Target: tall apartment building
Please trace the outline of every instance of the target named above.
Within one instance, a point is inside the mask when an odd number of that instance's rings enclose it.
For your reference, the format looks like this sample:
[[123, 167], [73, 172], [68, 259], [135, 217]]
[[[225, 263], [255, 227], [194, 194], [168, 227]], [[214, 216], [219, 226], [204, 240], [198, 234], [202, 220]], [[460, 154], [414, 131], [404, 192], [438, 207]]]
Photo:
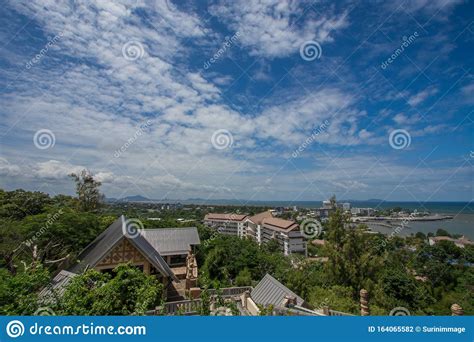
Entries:
[[306, 243], [298, 225], [296, 222], [277, 218], [266, 218], [262, 220], [260, 243], [265, 243], [273, 239], [275, 239], [279, 243], [284, 255], [287, 255], [295, 253], [301, 253], [305, 255], [307, 254]]
[[236, 235], [240, 237], [247, 237], [252, 239], [260, 244], [265, 243], [273, 239], [279, 242], [283, 255], [288, 255], [294, 253], [301, 253], [306, 255], [307, 251], [306, 247], [306, 243], [300, 231], [299, 226], [296, 222], [273, 217], [272, 211], [266, 211], [252, 216], [229, 214], [206, 214], [204, 221], [207, 225], [214, 228], [218, 231], [225, 234]]
[[208, 213], [204, 219], [204, 223], [208, 226], [215, 229], [219, 232], [223, 234], [232, 235], [236, 235], [242, 238], [242, 237], [246, 236], [246, 221], [247, 215], [228, 214]]
[[250, 238], [259, 243], [261, 243], [261, 239], [262, 221], [265, 219], [269, 218], [273, 218], [273, 214], [270, 210], [255, 215], [250, 217], [247, 217], [246, 221], [246, 225], [247, 229], [246, 232], [246, 236]]

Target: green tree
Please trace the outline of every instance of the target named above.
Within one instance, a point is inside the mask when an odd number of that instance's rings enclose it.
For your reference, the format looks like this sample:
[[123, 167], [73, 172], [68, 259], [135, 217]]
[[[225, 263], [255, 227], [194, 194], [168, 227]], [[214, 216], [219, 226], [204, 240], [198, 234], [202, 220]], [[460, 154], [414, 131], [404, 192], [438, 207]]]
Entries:
[[451, 236], [446, 230], [439, 228], [441, 229], [437, 229], [436, 234], [436, 236], [445, 236], [449, 237]]
[[51, 204], [52, 202], [48, 194], [40, 192], [32, 192], [20, 189], [8, 192], [0, 190], [0, 218], [7, 218], [16, 220], [20, 220], [29, 215], [35, 215], [43, 212], [46, 206]]
[[333, 194], [330, 198], [330, 200], [329, 198], [330, 204], [333, 209], [336, 208], [337, 202], [336, 197], [337, 196]]
[[333, 310], [341, 311], [347, 313], [358, 314], [358, 302], [352, 298], [352, 288], [336, 285], [327, 288], [321, 287], [314, 287], [311, 291], [308, 297], [310, 305], [317, 309], [321, 309], [326, 306]]
[[9, 272], [5, 269], [0, 269], [0, 315], [32, 315], [38, 307], [38, 293], [41, 288], [47, 285], [49, 278], [49, 272], [40, 265], [28, 265], [30, 266], [14, 275]]
[[416, 281], [412, 275], [408, 274], [404, 268], [387, 267], [381, 274], [375, 290], [375, 294], [373, 298], [376, 305], [387, 309], [387, 312], [396, 307], [407, 307], [412, 313], [423, 312], [429, 305], [433, 304], [434, 300], [425, 285], [421, 282]]
[[142, 315], [148, 310], [153, 309], [161, 303], [163, 295], [163, 285], [153, 276], [147, 275], [137, 268], [129, 265], [120, 265], [113, 270], [112, 274], [103, 273], [93, 270], [89, 270], [82, 275], [75, 277], [67, 288], [59, 303], [60, 313], [67, 315]]
[[76, 192], [78, 197], [79, 205], [80, 210], [85, 211], [96, 211], [100, 206], [104, 196], [100, 193], [99, 189], [102, 183], [96, 180], [95, 180], [93, 176], [88, 170], [83, 170], [78, 174], [73, 173], [69, 175], [75, 180], [76, 186]]
[[251, 286], [252, 284], [252, 276], [248, 268], [244, 268], [244, 269], [240, 271], [235, 280], [235, 285], [238, 286]]

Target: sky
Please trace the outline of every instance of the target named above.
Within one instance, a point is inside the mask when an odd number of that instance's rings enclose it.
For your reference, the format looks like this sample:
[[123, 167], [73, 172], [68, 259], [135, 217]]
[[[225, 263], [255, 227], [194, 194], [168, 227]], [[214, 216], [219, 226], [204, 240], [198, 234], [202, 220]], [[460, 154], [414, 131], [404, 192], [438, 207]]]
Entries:
[[117, 198], [136, 194], [155, 199], [237, 199], [241, 201], [269, 200], [302, 201], [326, 199], [334, 193], [338, 198], [361, 200], [375, 198], [391, 201], [473, 201], [474, 129], [473, 125], [474, 1], [421, 0], [388, 2], [263, 1], [86, 1], [18, 0], [2, 2], [0, 16], [0, 187], [9, 190], [19, 188], [56, 194], [74, 194], [74, 185], [68, 174], [88, 168], [101, 183], [105, 196]]

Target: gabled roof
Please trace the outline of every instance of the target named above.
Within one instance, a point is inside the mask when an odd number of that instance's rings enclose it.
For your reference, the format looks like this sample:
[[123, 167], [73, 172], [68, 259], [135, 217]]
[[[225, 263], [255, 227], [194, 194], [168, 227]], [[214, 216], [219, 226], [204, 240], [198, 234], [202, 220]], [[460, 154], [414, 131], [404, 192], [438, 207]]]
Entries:
[[191, 246], [199, 245], [200, 243], [199, 235], [196, 227], [188, 227], [186, 228], [169, 228], [147, 229], [143, 230], [141, 233], [144, 237], [162, 256], [171, 255], [186, 254], [191, 248]]
[[249, 220], [254, 223], [257, 224], [261, 225], [264, 219], [273, 218], [273, 215], [271, 211], [269, 210], [262, 212], [248, 218], [248, 220]]
[[280, 230], [283, 231], [288, 232], [295, 229], [299, 229], [298, 225], [296, 222], [288, 220], [277, 218], [266, 218], [262, 220], [262, 224], [266, 227], [276, 230]]
[[295, 297], [298, 306], [303, 306], [305, 303], [303, 299], [290, 290], [269, 274], [266, 274], [264, 277], [251, 292], [251, 297], [254, 302], [263, 306], [272, 305], [277, 307], [282, 306], [283, 301], [286, 295], [290, 296]]
[[208, 213], [207, 215], [206, 213], [204, 220], [209, 220], [228, 221], [242, 221], [248, 216], [246, 215], [236, 214], [230, 213], [232, 214], [226, 213]]
[[175, 276], [170, 268], [163, 259], [159, 253], [140, 233], [133, 236], [127, 235], [127, 220], [123, 215], [115, 221], [78, 255], [79, 263], [72, 267], [71, 271], [75, 273], [80, 273], [89, 267], [93, 267], [102, 260], [113, 247], [119, 243], [122, 239], [126, 239], [139, 250], [148, 261], [165, 277], [171, 277], [176, 280]]

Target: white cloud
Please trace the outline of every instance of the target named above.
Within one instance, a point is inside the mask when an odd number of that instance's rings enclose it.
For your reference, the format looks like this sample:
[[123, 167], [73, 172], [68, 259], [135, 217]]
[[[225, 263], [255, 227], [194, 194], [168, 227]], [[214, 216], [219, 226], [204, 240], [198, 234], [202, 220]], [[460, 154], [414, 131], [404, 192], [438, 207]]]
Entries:
[[[308, 3], [296, 1], [263, 0], [250, 2], [243, 1], [224, 1], [217, 5], [211, 7], [210, 11], [232, 30], [240, 33], [240, 41], [244, 46], [248, 47], [253, 55], [272, 58], [277, 57], [282, 57], [298, 53], [300, 45], [309, 40], [315, 40], [321, 43], [331, 42], [335, 31], [347, 26], [347, 19], [344, 13], [340, 14], [324, 15], [320, 14], [302, 23], [302, 16], [310, 12]], [[322, 4], [314, 4], [316, 8]]]
[[433, 88], [428, 88], [410, 97], [407, 102], [411, 106], [416, 106], [424, 101], [431, 96], [437, 93], [438, 92], [437, 88], [431, 87]]
[[411, 125], [416, 123], [420, 121], [421, 119], [420, 115], [416, 114], [411, 116], [406, 115], [403, 113], [398, 113], [393, 117], [393, 121], [394, 121], [399, 125]]
[[37, 163], [33, 170], [34, 174], [40, 178], [51, 179], [63, 179], [68, 177], [72, 173], [78, 173], [86, 167], [75, 165], [68, 163], [64, 163], [57, 160], [49, 160], [49, 161]]
[[[447, 11], [451, 10], [454, 6], [462, 2], [462, 0], [412, 0], [404, 3], [404, 8], [406, 11], [413, 12], [418, 11], [425, 12], [429, 14]], [[397, 5], [394, 2], [392, 5], [393, 6]]]
[[[2, 123], [6, 127], [14, 127], [9, 131], [8, 162], [0, 163], [0, 173], [30, 181], [34, 178], [53, 181], [56, 185], [69, 174], [87, 167], [101, 180], [107, 195], [118, 195], [123, 191], [143, 193], [150, 197], [184, 198], [197, 195], [204, 197], [215, 193], [249, 198], [272, 174], [277, 173], [278, 185], [265, 191], [275, 191], [275, 196], [292, 197], [305, 187], [304, 182], [296, 183], [294, 174], [278, 173], [287, 156], [327, 119], [330, 125], [315, 139], [315, 144], [330, 152], [331, 148], [372, 144], [378, 139], [377, 130], [363, 126], [368, 114], [361, 109], [351, 90], [344, 90], [335, 86], [316, 86], [267, 95], [263, 103], [250, 103], [258, 109], [251, 113], [230, 108], [223, 90], [217, 87], [230, 83], [231, 77], [212, 74], [200, 74], [190, 66], [192, 58], [191, 43], [199, 45], [207, 36], [216, 34], [194, 13], [181, 11], [182, 7], [169, 8], [164, 1], [141, 3], [134, 0], [128, 2], [79, 4], [33, 1], [16, 2], [12, 4], [20, 13], [37, 19], [46, 36], [64, 32], [55, 49], [55, 57], [62, 62], [51, 67], [51, 61], [44, 57], [44, 63], [21, 75], [13, 84], [13, 91], [0, 94]], [[243, 29], [238, 42], [256, 56], [279, 57], [298, 52], [298, 45], [302, 40], [315, 39], [325, 43], [334, 39], [336, 31], [347, 23], [342, 14], [332, 14], [320, 17], [309, 16], [303, 21], [295, 20], [303, 9], [295, 2], [262, 1], [247, 9], [245, 5], [229, 3], [227, 9], [220, 5], [212, 10], [233, 29]], [[348, 183], [346, 161], [338, 161], [344, 170], [319, 171], [322, 176], [348, 188], [374, 184], [369, 178]], [[34, 132], [41, 128], [51, 129], [57, 138], [54, 148], [39, 152], [32, 143]], [[228, 129], [233, 136], [234, 144], [230, 150], [217, 151], [211, 144], [211, 136], [217, 129]], [[139, 41], [145, 50], [142, 58], [130, 62], [122, 56], [122, 45], [131, 40]], [[138, 125], [150, 119], [153, 123], [117, 159], [113, 154], [135, 134]], [[362, 168], [355, 168], [350, 177], [356, 178], [364, 172]], [[426, 132], [435, 132], [439, 127], [426, 127]], [[409, 120], [399, 115], [398, 120]]]
[[7, 159], [3, 158], [0, 157], [0, 175], [7, 176], [16, 176], [21, 174], [21, 168], [17, 165], [12, 165]]

